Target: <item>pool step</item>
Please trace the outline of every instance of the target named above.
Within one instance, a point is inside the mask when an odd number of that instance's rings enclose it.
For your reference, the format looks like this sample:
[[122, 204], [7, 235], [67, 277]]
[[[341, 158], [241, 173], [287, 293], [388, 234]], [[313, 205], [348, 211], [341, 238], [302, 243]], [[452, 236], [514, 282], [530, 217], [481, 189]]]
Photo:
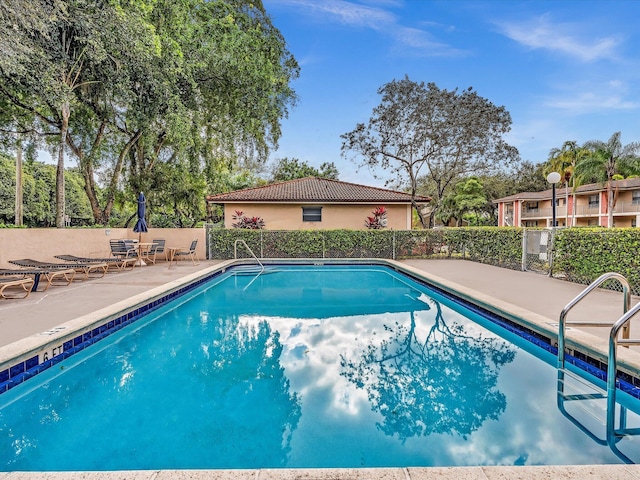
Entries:
[[274, 267], [265, 267], [264, 270], [258, 265], [239, 265], [241, 266], [236, 266], [231, 269], [231, 273], [238, 276], [247, 275], [253, 275], [274, 273], [278, 271], [278, 269]]
[[601, 425], [606, 425], [607, 402], [606, 404], [607, 395], [606, 391], [588, 380], [569, 370], [563, 369], [563, 375], [558, 377], [559, 387], [558, 395], [560, 395], [565, 402], [572, 402]]

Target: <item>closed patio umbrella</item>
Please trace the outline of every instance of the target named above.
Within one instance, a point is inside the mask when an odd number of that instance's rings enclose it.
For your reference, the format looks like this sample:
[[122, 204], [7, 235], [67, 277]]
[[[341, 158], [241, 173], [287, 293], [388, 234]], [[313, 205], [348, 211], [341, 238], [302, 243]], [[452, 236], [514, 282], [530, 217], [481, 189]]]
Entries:
[[138, 218], [136, 223], [132, 231], [139, 233], [139, 243], [141, 240], [141, 233], [149, 231], [147, 225], [145, 218], [146, 210], [146, 200], [144, 195], [141, 191], [138, 198], [137, 214]]

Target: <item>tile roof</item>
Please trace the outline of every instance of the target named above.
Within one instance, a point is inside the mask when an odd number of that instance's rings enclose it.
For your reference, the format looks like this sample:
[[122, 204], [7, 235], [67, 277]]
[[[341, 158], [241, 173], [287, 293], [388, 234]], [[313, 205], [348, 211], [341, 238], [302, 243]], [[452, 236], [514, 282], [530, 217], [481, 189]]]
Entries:
[[[313, 202], [336, 203], [409, 203], [411, 199], [411, 194], [384, 189], [317, 177], [308, 177], [272, 184], [261, 187], [245, 189], [222, 194], [207, 196], [207, 202], [212, 203], [245, 202]], [[431, 197], [417, 196], [416, 200], [420, 203], [430, 202]]]
[[[552, 189], [548, 189], [540, 192], [523, 192], [494, 200], [493, 203], [503, 203], [518, 200], [527, 200], [534, 201], [552, 199]], [[612, 182], [612, 186], [613, 190], [631, 190], [640, 189], [640, 178], [629, 178], [631, 179], [617, 180]], [[576, 189], [576, 194], [596, 193], [606, 190], [606, 184], [602, 183], [594, 183], [581, 186]], [[556, 195], [560, 197], [565, 197], [565, 188], [556, 188]], [[572, 195], [572, 189], [569, 187], [569, 195]]]

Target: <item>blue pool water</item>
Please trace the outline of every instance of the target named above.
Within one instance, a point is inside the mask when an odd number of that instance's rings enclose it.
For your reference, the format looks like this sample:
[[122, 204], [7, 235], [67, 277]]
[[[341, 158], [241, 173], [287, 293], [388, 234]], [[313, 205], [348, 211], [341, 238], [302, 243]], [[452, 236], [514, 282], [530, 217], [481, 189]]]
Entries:
[[[620, 459], [607, 447], [599, 445], [568, 420], [557, 408], [555, 357], [423, 285], [383, 267], [283, 267], [258, 277], [228, 272], [0, 396], [0, 470], [84, 470], [420, 466], [620, 463]], [[570, 405], [571, 412], [604, 436], [604, 428], [592, 419], [598, 406]], [[639, 401], [619, 395], [629, 409], [628, 426], [638, 426]], [[618, 447], [626, 455], [640, 459], [638, 442], [623, 440]]]

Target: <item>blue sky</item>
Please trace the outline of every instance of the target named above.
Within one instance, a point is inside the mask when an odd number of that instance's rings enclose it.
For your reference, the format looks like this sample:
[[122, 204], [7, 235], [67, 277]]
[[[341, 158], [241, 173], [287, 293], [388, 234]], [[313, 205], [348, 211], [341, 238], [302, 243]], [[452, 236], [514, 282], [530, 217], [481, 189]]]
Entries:
[[479, 1], [459, 0], [263, 0], [264, 6], [301, 67], [300, 77], [292, 84], [300, 99], [283, 124], [282, 138], [270, 158], [294, 157], [318, 167], [324, 162], [334, 162], [339, 169], [341, 180], [384, 187], [384, 171], [377, 171], [383, 180], [375, 179], [366, 168], [356, 172], [356, 164], [340, 157], [341, 135], [352, 130], [360, 122], [366, 123], [380, 100], [377, 90], [384, 84], [407, 75], [415, 82], [433, 82], [441, 89], [465, 89], [471, 86], [481, 95], [497, 105], [505, 106], [512, 116], [512, 130], [506, 139], [520, 151], [522, 159], [538, 163], [546, 160], [550, 150], [568, 140], [580, 143], [594, 139], [606, 141], [615, 131], [621, 131], [623, 144], [640, 140], [640, 30], [637, 25], [640, 14], [640, 0]]

